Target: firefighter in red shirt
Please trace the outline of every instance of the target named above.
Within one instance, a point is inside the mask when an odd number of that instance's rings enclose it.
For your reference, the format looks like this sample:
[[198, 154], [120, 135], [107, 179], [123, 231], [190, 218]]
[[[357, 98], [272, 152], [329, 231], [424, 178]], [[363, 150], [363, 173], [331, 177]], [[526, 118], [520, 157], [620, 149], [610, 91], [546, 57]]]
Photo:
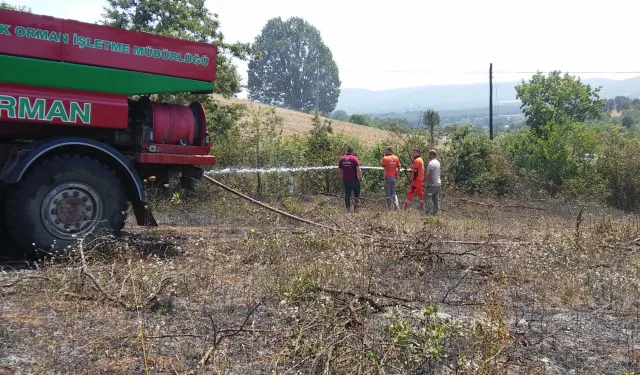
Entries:
[[351, 147], [347, 147], [347, 154], [342, 156], [339, 161], [338, 166], [339, 167], [338, 172], [341, 179], [342, 179], [345, 191], [345, 204], [348, 211], [350, 210], [351, 192], [354, 194], [354, 213], [356, 210], [359, 202], [360, 190], [360, 183], [364, 181], [360, 167], [360, 163], [358, 159], [354, 154], [354, 149]]

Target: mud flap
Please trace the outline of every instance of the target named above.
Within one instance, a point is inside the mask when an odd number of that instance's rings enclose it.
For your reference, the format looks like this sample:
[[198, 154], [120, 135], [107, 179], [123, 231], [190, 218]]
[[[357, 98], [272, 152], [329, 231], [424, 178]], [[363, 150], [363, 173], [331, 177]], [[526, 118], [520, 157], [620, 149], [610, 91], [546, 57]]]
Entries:
[[152, 213], [150, 205], [148, 203], [137, 200], [132, 202], [132, 206], [136, 219], [138, 226], [146, 226], [157, 227], [158, 225]]

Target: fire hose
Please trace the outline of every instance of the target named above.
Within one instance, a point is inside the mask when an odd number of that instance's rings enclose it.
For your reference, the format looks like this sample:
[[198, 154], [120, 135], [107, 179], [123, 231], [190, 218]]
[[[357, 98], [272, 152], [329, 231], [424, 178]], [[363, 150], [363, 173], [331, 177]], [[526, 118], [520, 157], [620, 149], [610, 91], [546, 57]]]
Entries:
[[237, 191], [206, 175], [204, 175], [203, 178], [226, 191], [231, 193], [251, 202], [271, 211], [300, 222], [320, 227], [326, 229], [334, 231], [341, 231], [341, 229], [333, 227], [328, 226], [305, 219], [288, 213], [277, 209], [252, 198]]

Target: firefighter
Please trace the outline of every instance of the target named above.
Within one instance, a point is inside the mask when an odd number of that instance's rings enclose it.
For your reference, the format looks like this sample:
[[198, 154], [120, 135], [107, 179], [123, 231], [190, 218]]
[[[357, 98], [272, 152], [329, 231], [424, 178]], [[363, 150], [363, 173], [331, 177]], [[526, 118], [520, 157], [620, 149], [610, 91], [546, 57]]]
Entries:
[[383, 181], [385, 188], [387, 208], [391, 208], [393, 204], [394, 209], [398, 209], [399, 205], [396, 190], [396, 184], [399, 176], [399, 172], [401, 168], [401, 164], [399, 158], [395, 155], [394, 155], [390, 146], [389, 146], [384, 149], [384, 156], [381, 163], [384, 169], [384, 174]]
[[424, 162], [421, 156], [421, 151], [418, 149], [414, 149], [413, 154], [414, 160], [412, 166], [412, 171], [411, 184], [409, 188], [408, 193], [404, 205], [404, 209], [407, 209], [413, 198], [413, 196], [417, 194], [420, 200], [420, 205], [421, 209], [424, 209], [424, 190], [423, 186], [424, 178]]
[[437, 152], [434, 150], [430, 150], [428, 156], [429, 161], [427, 165], [427, 175], [425, 179], [426, 191], [427, 195], [430, 195], [432, 200], [432, 206], [433, 214], [437, 215], [439, 212], [439, 196], [441, 185], [441, 180], [440, 176], [441, 172], [441, 167], [440, 163], [437, 159]]
[[358, 158], [354, 154], [355, 150], [351, 147], [347, 147], [347, 154], [342, 156], [339, 161], [338, 166], [339, 167], [338, 172], [341, 179], [342, 179], [345, 191], [345, 203], [347, 211], [350, 211], [351, 191], [354, 195], [354, 213], [356, 210], [359, 202], [360, 190], [360, 183], [364, 181]]

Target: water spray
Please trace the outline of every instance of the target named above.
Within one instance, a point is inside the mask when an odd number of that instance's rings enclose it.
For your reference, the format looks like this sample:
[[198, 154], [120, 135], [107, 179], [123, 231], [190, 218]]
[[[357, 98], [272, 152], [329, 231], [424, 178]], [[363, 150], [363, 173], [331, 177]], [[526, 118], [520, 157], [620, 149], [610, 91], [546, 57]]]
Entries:
[[[253, 168], [249, 167], [243, 168], [226, 168], [218, 170], [211, 170], [204, 172], [208, 176], [227, 174], [236, 174], [259, 173], [291, 173], [313, 171], [329, 170], [339, 168], [336, 166], [307, 166], [305, 167], [283, 167], [261, 168]], [[383, 167], [377, 166], [359, 166], [363, 170], [383, 170]], [[410, 169], [403, 168], [402, 171], [409, 171]]]

